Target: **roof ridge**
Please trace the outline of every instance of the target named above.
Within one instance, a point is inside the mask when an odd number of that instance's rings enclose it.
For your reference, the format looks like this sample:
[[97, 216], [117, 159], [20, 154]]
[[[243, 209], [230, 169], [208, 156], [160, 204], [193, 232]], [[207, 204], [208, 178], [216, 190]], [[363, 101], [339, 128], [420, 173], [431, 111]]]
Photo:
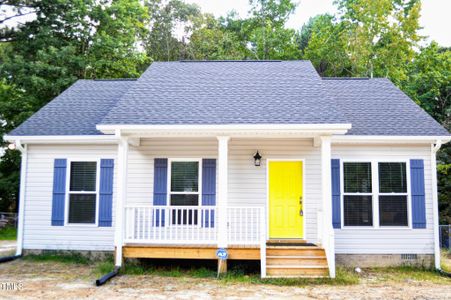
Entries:
[[105, 79], [99, 78], [95, 78], [97, 79], [85, 79], [83, 80], [98, 81], [135, 81], [139, 79], [137, 78], [114, 78], [110, 79], [106, 78]]
[[177, 62], [184, 63], [207, 63], [226, 62], [256, 62], [254, 63], [261, 62], [284, 62], [281, 60], [180, 60]]
[[366, 80], [375, 79], [377, 78], [361, 77], [321, 77], [322, 80]]

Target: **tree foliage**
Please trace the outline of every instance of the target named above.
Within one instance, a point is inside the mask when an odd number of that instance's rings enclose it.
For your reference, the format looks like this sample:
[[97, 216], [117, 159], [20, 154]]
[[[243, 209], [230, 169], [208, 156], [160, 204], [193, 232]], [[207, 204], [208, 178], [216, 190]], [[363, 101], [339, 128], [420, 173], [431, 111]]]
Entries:
[[[145, 33], [145, 25], [148, 20], [147, 10], [141, 5], [139, 0], [118, 0], [111, 2], [106, 0], [98, 1], [92, 0], [76, 1], [43, 0], [33, 2], [36, 18], [14, 29], [14, 39], [8, 43], [0, 44], [0, 102], [1, 136], [10, 131], [64, 90], [79, 78], [99, 78], [138, 77], [148, 63], [147, 56], [136, 49], [136, 44]], [[17, 197], [19, 156], [16, 152], [7, 149], [0, 162], [0, 201], [3, 208], [12, 207]], [[19, 1], [9, 1], [20, 7], [25, 2]]]
[[[426, 111], [446, 128], [451, 131], [451, 49], [442, 48], [437, 44], [433, 42], [422, 50], [408, 67], [408, 78], [403, 84], [404, 89], [412, 99], [413, 99]], [[438, 154], [438, 161], [439, 201], [441, 221], [446, 224], [451, 224], [451, 146], [446, 143]]]

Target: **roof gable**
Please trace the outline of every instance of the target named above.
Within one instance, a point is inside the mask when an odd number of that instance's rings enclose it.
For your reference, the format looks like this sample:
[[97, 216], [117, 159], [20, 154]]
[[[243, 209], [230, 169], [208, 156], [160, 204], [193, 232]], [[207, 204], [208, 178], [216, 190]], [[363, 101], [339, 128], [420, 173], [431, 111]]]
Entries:
[[339, 110], [331, 109], [329, 95], [323, 90], [321, 79], [309, 61], [223, 61], [213, 62], [181, 62], [153, 63], [130, 90], [122, 98], [103, 120], [101, 124], [167, 125], [184, 124], [328, 124], [348, 123]]

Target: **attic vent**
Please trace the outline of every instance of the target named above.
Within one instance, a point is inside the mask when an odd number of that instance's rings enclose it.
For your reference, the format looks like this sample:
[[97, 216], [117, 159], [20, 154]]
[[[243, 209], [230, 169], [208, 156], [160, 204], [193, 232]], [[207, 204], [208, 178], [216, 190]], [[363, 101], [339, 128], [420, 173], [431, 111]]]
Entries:
[[401, 259], [404, 260], [416, 260], [417, 258], [417, 254], [401, 254]]

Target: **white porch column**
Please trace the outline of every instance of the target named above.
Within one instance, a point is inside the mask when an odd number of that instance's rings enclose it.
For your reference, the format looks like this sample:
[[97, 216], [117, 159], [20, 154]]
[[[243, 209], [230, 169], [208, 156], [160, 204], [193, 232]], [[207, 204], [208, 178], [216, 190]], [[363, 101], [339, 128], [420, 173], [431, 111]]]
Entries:
[[321, 136], [321, 180], [323, 216], [322, 217], [323, 222], [322, 227], [322, 241], [326, 252], [330, 275], [331, 278], [335, 278], [335, 248], [334, 231], [332, 225], [332, 210], [331, 187], [331, 136]]
[[224, 248], [227, 247], [227, 213], [228, 191], [228, 142], [231, 137], [225, 136], [218, 136], [218, 199], [217, 203], [218, 211], [218, 247]]
[[121, 137], [119, 141], [118, 147], [117, 166], [117, 189], [115, 221], [115, 245], [116, 249], [115, 256], [115, 266], [119, 268], [122, 264], [122, 252], [124, 229], [124, 204], [126, 200], [127, 188], [127, 176], [128, 154], [128, 141], [126, 137]]

